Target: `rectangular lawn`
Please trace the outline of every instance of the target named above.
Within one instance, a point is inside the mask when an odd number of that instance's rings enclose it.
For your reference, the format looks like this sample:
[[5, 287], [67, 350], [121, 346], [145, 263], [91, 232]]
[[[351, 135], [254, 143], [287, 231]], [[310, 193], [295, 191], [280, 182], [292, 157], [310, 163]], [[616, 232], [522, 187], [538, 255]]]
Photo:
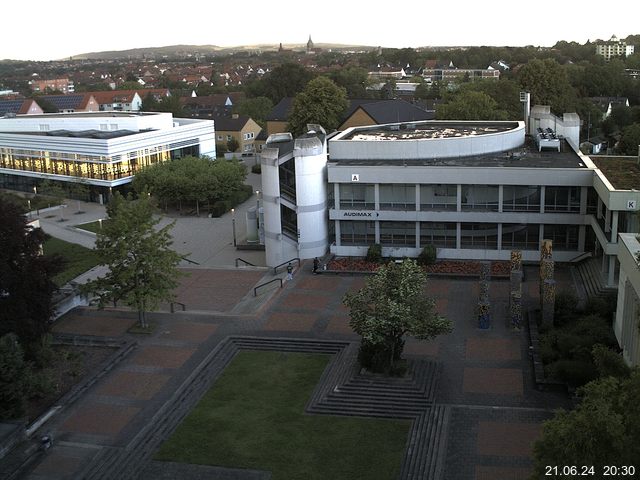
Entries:
[[272, 471], [273, 480], [341, 480], [392, 480], [398, 477], [411, 422], [407, 420], [391, 420], [304, 414], [304, 409], [330, 357], [326, 355], [297, 354], [274, 352], [243, 351], [238, 354], [205, 396], [157, 453], [156, 460]]
[[64, 270], [52, 279], [59, 288], [71, 280], [94, 267], [99, 263], [98, 257], [95, 251], [76, 244], [70, 243], [50, 236], [43, 244], [43, 249], [44, 255], [50, 255], [59, 254], [65, 259]]

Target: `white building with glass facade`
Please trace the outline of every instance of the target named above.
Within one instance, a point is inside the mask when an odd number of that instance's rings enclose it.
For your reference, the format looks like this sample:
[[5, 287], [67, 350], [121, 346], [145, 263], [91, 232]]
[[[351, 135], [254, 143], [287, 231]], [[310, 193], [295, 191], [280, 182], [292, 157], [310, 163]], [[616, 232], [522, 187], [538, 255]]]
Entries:
[[176, 118], [168, 113], [85, 112], [84, 113], [46, 114], [0, 118], [0, 187], [30, 191], [43, 180], [66, 182], [82, 182], [91, 187], [95, 197], [100, 193], [105, 194], [112, 188], [130, 183], [135, 173], [145, 166], [188, 155], [208, 155], [215, 159], [215, 138], [214, 121]]

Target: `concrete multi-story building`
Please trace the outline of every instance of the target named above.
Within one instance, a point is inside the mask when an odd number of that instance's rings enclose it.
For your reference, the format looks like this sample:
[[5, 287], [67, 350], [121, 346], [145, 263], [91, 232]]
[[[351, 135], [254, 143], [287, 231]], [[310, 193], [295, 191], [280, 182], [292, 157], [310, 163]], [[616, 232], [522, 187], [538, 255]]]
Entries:
[[587, 157], [578, 150], [580, 119], [574, 113], [558, 118], [550, 114], [548, 107], [534, 107], [526, 121], [494, 122], [425, 121], [354, 127], [329, 137], [318, 125], [309, 126], [307, 134], [294, 140], [289, 134], [270, 135], [260, 157], [262, 168], [262, 214], [260, 222], [268, 265], [274, 266], [293, 258], [309, 259], [329, 252], [338, 256], [364, 256], [371, 245], [381, 244], [383, 257], [416, 257], [426, 245], [436, 246], [438, 258], [497, 260], [509, 260], [511, 250], [521, 250], [524, 261], [538, 261], [542, 239], [552, 239], [554, 261], [575, 262], [590, 256], [601, 256], [601, 272], [610, 288], [620, 283], [615, 331], [628, 363], [640, 364], [640, 333], [637, 326], [640, 309], [640, 244], [635, 235], [620, 232], [639, 232], [640, 168], [635, 157]]
[[175, 118], [169, 113], [146, 113], [102, 112], [84, 113], [31, 115], [0, 119], [0, 187], [31, 191], [45, 179], [62, 182], [81, 182], [91, 187], [93, 197], [105, 199], [111, 189], [130, 183], [136, 172], [148, 165], [187, 155], [208, 155], [215, 159], [215, 130], [213, 121]]
[[628, 45], [626, 42], [619, 40], [614, 34], [609, 41], [601, 42], [596, 43], [596, 54], [604, 57], [605, 60], [608, 61], [615, 57], [624, 57], [633, 55], [634, 51], [634, 45]]

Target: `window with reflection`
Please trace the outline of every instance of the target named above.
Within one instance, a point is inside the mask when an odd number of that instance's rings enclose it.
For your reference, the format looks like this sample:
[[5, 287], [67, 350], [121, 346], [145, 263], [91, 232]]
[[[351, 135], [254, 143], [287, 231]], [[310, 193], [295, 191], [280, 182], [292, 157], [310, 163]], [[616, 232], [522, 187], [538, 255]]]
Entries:
[[416, 188], [415, 184], [382, 184], [379, 186], [380, 204], [380, 209], [389, 210], [407, 210], [405, 211], [415, 210], [416, 204]]
[[503, 188], [503, 211], [507, 212], [514, 211], [523, 211], [540, 212], [541, 186], [527, 186], [505, 185]]
[[513, 249], [530, 250], [539, 250], [539, 235], [540, 229], [538, 224], [502, 224], [502, 249], [507, 250]]
[[415, 247], [416, 239], [416, 226], [415, 222], [380, 222], [380, 243], [384, 246], [407, 247]]
[[340, 184], [340, 208], [343, 209], [368, 210], [373, 210], [375, 207], [375, 189], [373, 184], [360, 184], [355, 183], [351, 184]]
[[437, 210], [451, 210], [455, 211], [457, 208], [457, 185], [441, 184], [435, 184], [431, 185], [420, 185], [420, 206], [422, 211]]
[[491, 223], [461, 223], [461, 248], [470, 249], [497, 249], [498, 231], [498, 225]]
[[545, 212], [580, 212], [580, 187], [562, 187], [547, 186], [545, 189]]
[[369, 221], [340, 221], [340, 233], [341, 245], [361, 245], [359, 246], [371, 245], [375, 243], [375, 222]]
[[496, 185], [462, 185], [462, 210], [499, 211], [499, 187]]
[[552, 240], [553, 250], [565, 250], [574, 251], [578, 249], [578, 243], [579, 225], [553, 224], [544, 224], [544, 238]]
[[456, 242], [457, 224], [454, 222], [420, 222], [420, 248], [424, 247], [428, 245], [432, 245], [436, 247], [445, 248], [456, 248]]

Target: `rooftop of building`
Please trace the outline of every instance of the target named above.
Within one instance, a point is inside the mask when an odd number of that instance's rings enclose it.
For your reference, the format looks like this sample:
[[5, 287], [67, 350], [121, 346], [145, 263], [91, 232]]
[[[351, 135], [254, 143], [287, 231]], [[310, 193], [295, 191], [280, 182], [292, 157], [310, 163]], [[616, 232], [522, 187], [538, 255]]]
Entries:
[[518, 127], [518, 122], [454, 122], [443, 121], [439, 122], [422, 122], [415, 124], [408, 123], [379, 125], [355, 129], [347, 135], [343, 136], [340, 140], [366, 141], [388, 141], [409, 140], [462, 137], [484, 135], [505, 132]]
[[[565, 140], [561, 140], [560, 152], [554, 149], [543, 149], [539, 151], [534, 138], [527, 136], [524, 143], [521, 147], [501, 152], [484, 154], [444, 158], [405, 159], [395, 158], [375, 160], [367, 159], [340, 159], [330, 158], [330, 163], [337, 165], [382, 166], [423, 166], [446, 167], [478, 167], [529, 168], [588, 168], [579, 156]], [[331, 154], [331, 141], [328, 148]]]
[[[20, 132], [20, 135], [50, 136], [55, 137], [80, 138], [86, 138], [106, 140], [110, 139], [123, 137], [140, 133], [145, 133], [128, 130], [100, 131], [102, 130], [89, 129], [91, 130], [72, 131], [70, 130], [34, 131], [30, 132]], [[0, 132], [1, 133], [8, 133], [12, 134], [16, 132]]]
[[[158, 115], [159, 112], [132, 112], [110, 111], [100, 111], [98, 112], [79, 112], [57, 113], [49, 113], [30, 115], [25, 119], [30, 120], [38, 119], [65, 118], [85, 118], [108, 117], [117, 117], [126, 118]], [[26, 118], [22, 116], [12, 118], [19, 119], [24, 119]]]
[[640, 190], [640, 167], [638, 157], [620, 156], [591, 156], [590, 158], [601, 171], [616, 190]]

